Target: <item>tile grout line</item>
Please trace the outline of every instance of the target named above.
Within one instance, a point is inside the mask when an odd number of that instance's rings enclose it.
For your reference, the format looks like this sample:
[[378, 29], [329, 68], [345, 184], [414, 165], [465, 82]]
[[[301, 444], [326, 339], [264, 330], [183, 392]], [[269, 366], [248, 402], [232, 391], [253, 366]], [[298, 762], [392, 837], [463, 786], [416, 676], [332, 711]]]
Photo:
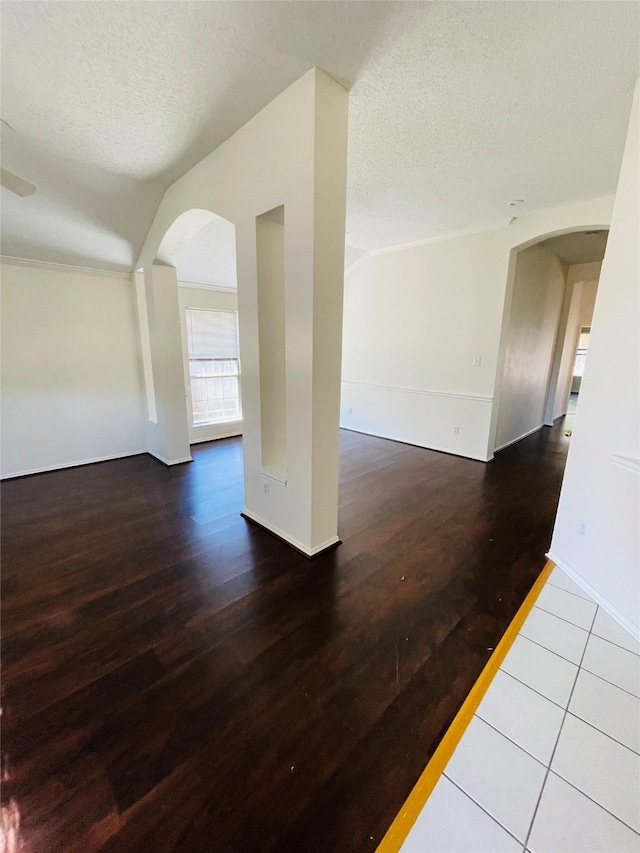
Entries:
[[[557, 708], [559, 708], [564, 711], [571, 716], [583, 723], [590, 728], [593, 729], [614, 742], [633, 753], [640, 756], [640, 752], [632, 747], [623, 742], [608, 732], [606, 732], [596, 726], [588, 720], [583, 719], [580, 715], [575, 713], [574, 711], [570, 711], [568, 708], [564, 708], [556, 702], [555, 702], [547, 696], [542, 693], [540, 693], [528, 684], [525, 684], [524, 681], [521, 681], [510, 673], [503, 669], [499, 669], [498, 672], [501, 672], [505, 675], [507, 675], [515, 681], [516, 681], [524, 687], [528, 687], [534, 693], [541, 698], [545, 699]], [[481, 713], [482, 707], [482, 701], [474, 715], [476, 717], [503, 737], [505, 738], [524, 752], [544, 767], [547, 767], [547, 765], [531, 752], [519, 743], [511, 738], [500, 729], [499, 729], [483, 717]], [[626, 695], [638, 700], [640, 703], [640, 699], [632, 693], [628, 693], [620, 687], [618, 687], [610, 682], [591, 672], [590, 673], [588, 669], [584, 669], [581, 667], [578, 668], [577, 678], [580, 676], [580, 672], [589, 672], [589, 675], [593, 675], [593, 677], [605, 682], [618, 690], [622, 690]], [[572, 696], [570, 696], [568, 701], [571, 701]], [[556, 775], [558, 776], [561, 774], [557, 773]]]
[[640, 757], [640, 752], [615, 738], [615, 737], [599, 728], [589, 721], [584, 719], [574, 712], [572, 712], [567, 709], [567, 714], [578, 720], [601, 734], [610, 740]]
[[587, 794], [570, 781], [556, 771], [549, 769], [549, 773], [561, 780], [595, 805], [600, 809], [605, 812], [640, 838], [640, 832], [628, 824], [617, 815], [612, 812], [607, 808]]
[[[584, 719], [574, 712], [562, 708], [561, 706], [534, 690], [533, 692], [542, 698], [546, 699], [557, 708], [567, 711], [566, 713], [616, 743], [620, 746], [639, 756], [640, 752], [619, 740], [589, 721]], [[500, 729], [483, 717], [478, 710], [474, 716], [491, 728], [544, 767], [548, 766], [547, 764]], [[518, 682], [527, 687], [523, 682]], [[561, 774], [555, 773], [559, 776]], [[577, 675], [579, 676], [580, 670]]]
[[[594, 672], [582, 664], [578, 664], [549, 649], [536, 641], [529, 638], [524, 635], [519, 635], [547, 651], [548, 651], [565, 661], [587, 672], [591, 675], [616, 688], [628, 695], [636, 699], [640, 700], [640, 696], [603, 677], [602, 675]], [[539, 695], [561, 708], [565, 709], [554, 700], [537, 690], [529, 684], [528, 684], [501, 667], [498, 671], [502, 672], [535, 692]], [[617, 648], [627, 651], [624, 647], [618, 646], [603, 638], [595, 634], [587, 634], [587, 643], [590, 635], [609, 643]], [[586, 643], [585, 648], [586, 651]]]
[[490, 818], [495, 823], [499, 826], [512, 838], [519, 844], [523, 843], [494, 816], [483, 806], [479, 803], [466, 791], [463, 788], [444, 772], [443, 772], [442, 776], [448, 780], [452, 784], [468, 799]]
[[[547, 582], [549, 586], [553, 586], [554, 588], [575, 596], [576, 597], [589, 602], [590, 603], [594, 603], [593, 599], [589, 597], [586, 597], [586, 593], [582, 595], [554, 584], [551, 577]], [[640, 646], [637, 652], [629, 649], [613, 641], [594, 632], [592, 627], [591, 633], [594, 633], [594, 636], [598, 637], [612, 644], [631, 652], [633, 654], [640, 656]], [[562, 621], [566, 621], [570, 624], [575, 624], [564, 619]], [[550, 615], [557, 615], [549, 612], [550, 611], [544, 611], [550, 613]], [[543, 610], [543, 607], [539, 607], [539, 609]], [[556, 617], [561, 619], [564, 617]], [[581, 627], [577, 626], [573, 625], [576, 627]]]
[[476, 713], [476, 717], [499, 734], [516, 747], [543, 767], [547, 768], [548, 765], [543, 761], [538, 758], [503, 732], [495, 727], [495, 726]]
[[629, 691], [617, 684], [607, 679], [587, 668], [587, 667], [582, 666], [579, 668], [593, 676], [598, 678], [608, 684], [618, 689], [637, 700], [640, 700], [640, 696]]
[[524, 638], [558, 657], [563, 660], [575, 666], [580, 666], [576, 662], [545, 646], [541, 643], [528, 637], [524, 634], [519, 635]]
[[525, 687], [527, 687], [539, 696], [545, 699], [550, 702], [555, 706], [562, 710], [566, 709], [556, 701], [551, 699], [547, 696], [534, 688], [530, 685], [513, 675], [506, 670], [501, 669], [498, 671], [502, 672]]
[[[629, 648], [607, 637], [603, 636], [592, 629], [589, 633], [601, 640], [602, 640], [614, 646], [635, 655], [636, 657], [640, 657], [640, 645], [634, 639], [632, 635], [630, 635], [632, 640], [635, 642], [638, 647], [638, 651]], [[538, 609], [554, 617], [579, 630], [587, 632], [588, 630], [546, 609], [537, 603], [531, 610]], [[569, 592], [566, 590], [560, 590], [564, 592]], [[557, 589], [562, 589], [558, 587], [554, 587]], [[581, 599], [586, 601], [588, 599]]]
[[586, 593], [581, 595], [582, 594], [577, 593], [554, 584], [551, 578], [548, 582], [549, 586], [553, 586], [555, 589], [559, 589], [562, 591], [572, 595], [583, 600], [593, 603], [593, 599], [589, 597], [586, 597]]
[[549, 611], [537, 604], [535, 604], [532, 610], [537, 609], [565, 623], [586, 633], [588, 630], [569, 621], [569, 620]]
[[593, 636], [600, 640], [604, 641], [617, 648], [632, 654], [636, 657], [640, 658], [640, 652], [636, 652], [626, 647], [614, 642], [611, 640], [594, 633], [593, 632]]
[[571, 702], [584, 656], [585, 656], [589, 639], [599, 608], [596, 604], [596, 609], [594, 613], [584, 650], [575, 676], [573, 685], [569, 696], [555, 744], [547, 767], [545, 775], [534, 810], [524, 844], [524, 848], [527, 849], [535, 820], [546, 784], [560, 739], [566, 718], [569, 712], [568, 709]]
[[573, 625], [573, 627], [578, 628], [583, 631], [587, 631], [591, 633], [590, 629], [587, 629], [582, 626], [563, 618], [539, 605], [535, 605], [539, 609], [548, 614], [560, 619], [568, 624]]

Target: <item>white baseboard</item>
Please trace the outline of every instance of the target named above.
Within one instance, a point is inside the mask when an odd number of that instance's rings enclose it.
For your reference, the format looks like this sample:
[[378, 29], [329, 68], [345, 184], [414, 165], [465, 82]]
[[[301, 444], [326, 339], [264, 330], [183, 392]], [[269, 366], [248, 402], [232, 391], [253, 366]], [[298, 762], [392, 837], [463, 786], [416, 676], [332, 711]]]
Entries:
[[147, 454], [146, 448], [125, 453], [109, 455], [86, 459], [55, 465], [25, 470], [8, 474], [3, 474], [1, 478], [3, 480], [66, 469], [76, 467], [140, 455]]
[[629, 618], [579, 574], [578, 572], [550, 551], [546, 556], [594, 600], [599, 606], [619, 624], [638, 642], [640, 642], [640, 626], [634, 624]]
[[212, 436], [205, 438], [198, 438], [189, 440], [190, 445], [215, 441], [232, 437], [242, 436], [242, 431], [234, 431], [226, 433], [220, 435]]
[[325, 542], [311, 549], [290, 535], [272, 524], [267, 522], [254, 513], [244, 508], [242, 515], [274, 534], [279, 538], [291, 545], [297, 550], [307, 557], [313, 557], [325, 550], [342, 542], [337, 535], [329, 539]]
[[150, 450], [145, 451], [153, 457], [167, 466], [171, 466], [184, 463], [191, 462], [193, 461], [193, 457], [189, 456], [172, 460], [169, 460], [159, 454]]
[[498, 447], [494, 447], [494, 453], [498, 452], [520, 441], [541, 430], [547, 425], [543, 423], [536, 427], [526, 432], [518, 437], [503, 444]]

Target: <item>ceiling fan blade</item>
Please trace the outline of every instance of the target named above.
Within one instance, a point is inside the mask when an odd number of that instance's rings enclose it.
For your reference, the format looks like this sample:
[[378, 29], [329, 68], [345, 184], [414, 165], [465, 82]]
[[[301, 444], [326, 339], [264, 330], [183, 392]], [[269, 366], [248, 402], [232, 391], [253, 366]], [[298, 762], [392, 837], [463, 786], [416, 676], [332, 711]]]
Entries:
[[24, 179], [3, 168], [0, 168], [0, 184], [19, 196], [24, 197], [31, 195], [35, 192], [36, 186]]

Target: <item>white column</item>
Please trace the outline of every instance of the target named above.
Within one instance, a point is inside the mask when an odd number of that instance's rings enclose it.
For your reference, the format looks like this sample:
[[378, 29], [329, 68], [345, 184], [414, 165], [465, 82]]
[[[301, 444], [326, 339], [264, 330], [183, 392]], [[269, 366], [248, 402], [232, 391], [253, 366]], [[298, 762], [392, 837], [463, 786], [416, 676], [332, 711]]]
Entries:
[[256, 208], [252, 217], [237, 222], [238, 288], [242, 356], [245, 478], [245, 515], [280, 536], [310, 557], [339, 543], [337, 523], [339, 458], [339, 418], [346, 189], [347, 120], [348, 92], [318, 70], [303, 78], [308, 94], [297, 143], [308, 149], [298, 186], [300, 192], [283, 197], [284, 203], [268, 209]]
[[148, 452], [167, 465], [191, 461], [184, 378], [182, 338], [176, 271], [173, 267], [153, 264], [144, 268], [143, 274], [136, 273], [136, 282], [147, 405], [147, 430]]

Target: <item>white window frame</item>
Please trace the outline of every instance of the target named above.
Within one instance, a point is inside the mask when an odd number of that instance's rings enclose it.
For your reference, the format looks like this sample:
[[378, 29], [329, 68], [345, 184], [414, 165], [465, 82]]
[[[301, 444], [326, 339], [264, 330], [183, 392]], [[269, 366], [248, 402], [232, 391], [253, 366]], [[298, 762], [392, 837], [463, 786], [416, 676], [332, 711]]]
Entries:
[[[185, 319], [187, 334], [187, 357], [191, 406], [191, 424], [194, 429], [213, 426], [226, 423], [235, 423], [242, 420], [241, 382], [241, 367], [238, 342], [238, 312], [234, 310], [201, 308], [186, 308]], [[192, 358], [192, 341], [190, 329], [190, 312], [217, 314], [234, 314], [236, 319], [236, 357], [204, 358]], [[204, 401], [208, 405], [204, 407], [208, 415], [212, 407], [208, 404], [216, 400], [237, 400], [237, 405], [231, 413], [218, 416], [207, 416], [203, 419], [196, 420], [196, 407]], [[202, 385], [205, 380], [207, 389], [211, 388], [211, 381], [216, 384], [224, 384], [224, 380], [234, 380], [237, 393], [233, 395], [208, 396], [206, 392], [204, 397], [194, 389], [196, 383]], [[234, 363], [235, 371], [217, 372], [213, 369], [198, 372], [194, 371], [194, 365], [205, 365], [210, 366], [225, 363]], [[223, 401], [223, 411], [225, 406]]]

